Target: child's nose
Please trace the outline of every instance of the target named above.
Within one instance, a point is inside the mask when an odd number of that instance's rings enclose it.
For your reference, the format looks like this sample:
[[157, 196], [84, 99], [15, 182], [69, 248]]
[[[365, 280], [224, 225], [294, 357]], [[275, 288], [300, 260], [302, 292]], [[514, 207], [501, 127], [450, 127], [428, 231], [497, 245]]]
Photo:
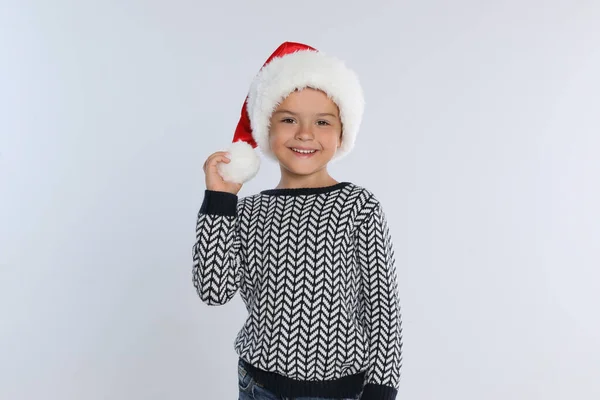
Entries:
[[314, 138], [314, 134], [312, 125], [310, 124], [299, 124], [299, 128], [296, 134], [296, 138], [298, 139], [305, 140], [309, 140]]

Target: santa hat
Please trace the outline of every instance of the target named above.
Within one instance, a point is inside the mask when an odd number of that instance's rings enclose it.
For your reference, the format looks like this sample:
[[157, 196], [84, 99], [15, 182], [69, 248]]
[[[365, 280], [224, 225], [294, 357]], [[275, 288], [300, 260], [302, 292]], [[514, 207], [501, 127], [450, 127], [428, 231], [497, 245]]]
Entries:
[[277, 48], [267, 60], [253, 81], [241, 111], [241, 116], [234, 134], [233, 142], [228, 151], [231, 161], [227, 163], [218, 163], [219, 174], [227, 181], [241, 183], [247, 182], [256, 175], [260, 167], [260, 159], [255, 150], [257, 146], [264, 155], [273, 160], [277, 160], [269, 145], [269, 129], [271, 115], [280, 103], [293, 92], [307, 87], [325, 92], [339, 108], [342, 127], [342, 143], [331, 160], [337, 160], [344, 156], [353, 148], [364, 110], [364, 99], [362, 89], [356, 74], [340, 60], [327, 55], [310, 46], [301, 43], [285, 42]]

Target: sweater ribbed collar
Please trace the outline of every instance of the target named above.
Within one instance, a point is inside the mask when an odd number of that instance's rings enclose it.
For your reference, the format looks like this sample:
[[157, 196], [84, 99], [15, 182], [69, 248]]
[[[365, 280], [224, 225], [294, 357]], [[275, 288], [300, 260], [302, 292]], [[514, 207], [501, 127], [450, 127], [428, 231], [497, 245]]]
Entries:
[[311, 195], [315, 194], [328, 193], [345, 187], [351, 184], [350, 182], [339, 182], [338, 184], [322, 187], [295, 188], [274, 189], [270, 189], [259, 192], [264, 195], [275, 196], [290, 196]]

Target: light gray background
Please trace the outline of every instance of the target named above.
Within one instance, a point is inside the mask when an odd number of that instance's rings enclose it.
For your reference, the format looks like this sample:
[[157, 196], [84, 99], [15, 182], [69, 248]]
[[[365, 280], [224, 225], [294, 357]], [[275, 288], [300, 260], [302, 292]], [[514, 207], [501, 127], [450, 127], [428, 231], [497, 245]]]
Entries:
[[[600, 238], [599, 140], [600, 2], [594, 0], [442, 1], [273, 1], [22, 1], [3, 1], [0, 16], [0, 399], [234, 399], [237, 395], [236, 358], [232, 342], [246, 314], [239, 296], [226, 306], [210, 308], [197, 299], [191, 280], [191, 256], [196, 216], [204, 192], [203, 162], [210, 153], [228, 147], [249, 83], [270, 52], [285, 40], [303, 41], [344, 59], [360, 74], [368, 101], [365, 119], [354, 152], [330, 170], [338, 180], [349, 180], [371, 189], [385, 205], [395, 243], [404, 319], [404, 369], [399, 399], [600, 399], [600, 324], [599, 320]], [[265, 160], [260, 175], [242, 189], [242, 197], [278, 184], [278, 166]]]

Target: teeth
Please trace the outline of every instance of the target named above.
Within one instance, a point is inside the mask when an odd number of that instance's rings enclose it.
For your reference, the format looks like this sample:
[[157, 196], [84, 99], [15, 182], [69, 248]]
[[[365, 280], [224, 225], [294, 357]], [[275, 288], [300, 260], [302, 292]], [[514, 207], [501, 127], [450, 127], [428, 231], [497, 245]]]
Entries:
[[315, 152], [317, 150], [304, 150], [293, 148], [292, 149], [293, 151], [304, 154], [310, 154]]

